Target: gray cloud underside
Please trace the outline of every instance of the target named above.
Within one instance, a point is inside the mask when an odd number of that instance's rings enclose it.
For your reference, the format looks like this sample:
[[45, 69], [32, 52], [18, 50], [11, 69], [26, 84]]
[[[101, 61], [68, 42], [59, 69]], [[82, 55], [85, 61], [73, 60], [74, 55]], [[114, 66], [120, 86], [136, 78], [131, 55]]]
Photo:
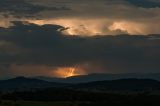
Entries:
[[[40, 73], [44, 75], [54, 68], [61, 67], [79, 66], [85, 69], [86, 73], [101, 72], [119, 73], [122, 72], [160, 72], [160, 36], [159, 38], [160, 31], [159, 29], [160, 25], [160, 1], [158, 0], [94, 0], [30, 0], [4, 0], [0, 2], [0, 26], [3, 27], [11, 26], [8, 28], [0, 28], [0, 77], [13, 75], [18, 75], [17, 68], [25, 75], [27, 70], [29, 76], [32, 72]], [[87, 31], [95, 31], [96, 29], [105, 33], [102, 34], [118, 34], [119, 36], [94, 36], [90, 37], [66, 36], [56, 30], [61, 29], [73, 21], [72, 26], [76, 27], [76, 31], [80, 32]], [[11, 21], [37, 20], [39, 19], [44, 20], [44, 25], [40, 26], [23, 22], [14, 22], [14, 27]], [[156, 35], [150, 35], [146, 36], [140, 35], [135, 36], [123, 35], [119, 35], [124, 33], [141, 34], [147, 35], [148, 34], [158, 34]], [[119, 27], [112, 31], [108, 27]], [[55, 21], [59, 24], [50, 23], [50, 19]], [[35, 67], [29, 72], [30, 68], [25, 67]], [[58, 19], [62, 19], [62, 22], [58, 23]], [[96, 25], [96, 27], [90, 27]], [[46, 25], [51, 24], [53, 25]]]
[[51, 25], [38, 26], [33, 24], [24, 25], [19, 22], [15, 22], [16, 26], [14, 26], [8, 29], [2, 28], [0, 30], [0, 61], [1, 67], [10, 67], [10, 65], [15, 64], [20, 65], [18, 66], [25, 65], [40, 65], [38, 66], [44, 65], [56, 67], [65, 67], [87, 64], [91, 67], [87, 68], [87, 73], [98, 72], [100, 71], [117, 73], [122, 72], [159, 72], [160, 66], [160, 42], [159, 35], [139, 36], [120, 35], [118, 36], [80, 37], [65, 36], [56, 30], [63, 27], [59, 26]]
[[[0, 12], [5, 14], [5, 16], [10, 15], [16, 16], [19, 17], [34, 17], [42, 19], [46, 18], [50, 18], [59, 17], [59, 16], [64, 17], [66, 15], [68, 15], [68, 17], [74, 17], [79, 16], [86, 17], [107, 17], [112, 18], [116, 16], [120, 16], [117, 18], [124, 18], [127, 16], [131, 18], [139, 18], [145, 15], [145, 16], [156, 15], [156, 13], [152, 12], [152, 9], [156, 8], [155, 9], [160, 7], [160, 3], [159, 0], [153, 1], [155, 0], [111, 0], [113, 1], [107, 0], [82, 0], [83, 1], [75, 0], [60, 0], [62, 1], [56, 0], [11, 0], [13, 1], [7, 0], [3, 0], [5, 1], [0, 1]], [[50, 14], [52, 13], [57, 13], [55, 17], [55, 14]], [[133, 14], [134, 13], [134, 9], [137, 13]], [[49, 14], [45, 13], [47, 12], [51, 13]], [[42, 12], [42, 14], [38, 14], [41, 12]], [[60, 13], [59, 10], [62, 10]], [[146, 7], [150, 7], [149, 9]], [[8, 13], [7, 15], [4, 13]], [[58, 11], [59, 13], [55, 12]], [[132, 11], [132, 13], [129, 12]], [[135, 16], [135, 17], [132, 16], [136, 15]], [[41, 15], [43, 16], [38, 16]]]
[[20, 20], [25, 21], [29, 21], [33, 23], [37, 20], [41, 20], [43, 22], [40, 24], [55, 24], [60, 25], [64, 27], [70, 27], [70, 30], [76, 34], [82, 35], [84, 34], [93, 35], [98, 34], [102, 35], [111, 34], [116, 35], [124, 33], [129, 34], [158, 34], [160, 33], [159, 29], [160, 25], [160, 4], [159, 0], [122, 0], [80, 0], [25, 0], [5, 0], [0, 2], [0, 27], [7, 27], [12, 26], [11, 21], [18, 21]]
[[3, 13], [4, 16], [7, 17], [9, 17], [6, 15], [12, 15], [19, 18], [24, 17], [35, 17], [37, 13], [41, 12], [42, 11], [54, 11], [65, 10], [69, 10], [69, 8], [63, 7], [50, 7], [37, 5], [27, 1], [28, 0], [2, 0], [4, 1], [0, 1], [0, 12]]

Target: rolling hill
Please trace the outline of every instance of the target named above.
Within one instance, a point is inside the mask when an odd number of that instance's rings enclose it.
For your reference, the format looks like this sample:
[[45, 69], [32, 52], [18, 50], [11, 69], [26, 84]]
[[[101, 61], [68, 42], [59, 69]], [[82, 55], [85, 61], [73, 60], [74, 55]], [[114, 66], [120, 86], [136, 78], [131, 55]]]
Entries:
[[63, 83], [62, 85], [62, 83], [50, 82], [38, 79], [30, 78], [21, 77], [17, 77], [15, 78], [14, 78], [6, 80], [1, 80], [0, 83], [0, 90], [6, 90], [4, 91], [13, 90], [19, 90], [17, 91], [21, 90], [19, 91], [24, 90], [29, 90], [38, 89], [42, 89], [52, 87], [61, 87], [67, 85]]
[[97, 90], [98, 91], [156, 91], [160, 90], [160, 82], [156, 80], [148, 79], [120, 79], [118, 80], [114, 80], [102, 81], [98, 81], [86, 83], [77, 84], [72, 87], [75, 89], [91, 90], [95, 91]]
[[160, 81], [160, 73], [137, 73], [139, 74], [135, 73], [130, 73], [114, 74], [104, 74], [106, 73], [99, 74], [95, 73], [95, 74], [82, 75], [69, 77], [67, 78], [59, 78], [49, 77], [39, 76], [34, 78], [38, 79], [43, 80], [51, 82], [67, 83], [84, 83], [96, 81], [112, 80], [125, 79], [135, 78], [140, 79], [152, 79]]

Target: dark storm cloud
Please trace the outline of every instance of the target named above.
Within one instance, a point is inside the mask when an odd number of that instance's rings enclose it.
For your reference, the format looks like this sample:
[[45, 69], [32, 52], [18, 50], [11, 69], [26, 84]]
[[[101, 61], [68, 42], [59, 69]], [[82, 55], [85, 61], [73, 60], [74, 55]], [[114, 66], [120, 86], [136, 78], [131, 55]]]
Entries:
[[26, 24], [28, 23], [23, 24], [20, 22], [15, 22], [15, 26], [11, 26], [13, 27], [7, 29], [3, 28], [0, 29], [0, 61], [1, 67], [8, 69], [14, 64], [17, 64], [17, 66], [30, 65], [42, 66], [45, 65], [51, 67], [69, 67], [77, 65], [85, 69], [87, 73], [98, 72], [109, 72], [113, 73], [126, 72], [159, 72], [160, 66], [160, 40], [158, 39], [159, 35], [141, 36], [131, 36], [127, 35], [111, 36], [83, 37], [65, 36], [58, 32], [59, 29], [63, 30], [63, 27], [55, 25], [49, 25], [39, 26], [32, 24]]
[[151, 34], [160, 34], [159, 26], [160, 28], [160, 7], [159, 9], [160, 1], [158, 0], [4, 0], [0, 2], [0, 27], [8, 27], [12, 26], [11, 21], [28, 21], [28, 22], [40, 25], [50, 24], [63, 26], [64, 27], [69, 27], [66, 34], [91, 36], [94, 35], [116, 35], [124, 33], [132, 35], [133, 34], [140, 34], [144, 35]]
[[[160, 4], [159, 0], [59, 0], [45, 0], [47, 1], [41, 0], [29, 0], [33, 2], [38, 5], [51, 7], [54, 6], [65, 6], [71, 8], [71, 11], [64, 12], [64, 11], [59, 12], [47, 11], [41, 12], [41, 17], [39, 17], [41, 20], [37, 22], [34, 20], [30, 21], [30, 22], [42, 25], [50, 23], [51, 24], [57, 24], [66, 27], [70, 27], [67, 32], [73, 32], [70, 34], [85, 35], [97, 35], [95, 34], [104, 35], [116, 35], [124, 33], [129, 34], [140, 34], [144, 35], [151, 34], [158, 34], [160, 33], [159, 29], [160, 25], [160, 10], [159, 6]], [[85, 27], [80, 27], [80, 26], [84, 26]]]
[[6, 15], [12, 15], [18, 17], [34, 17], [38, 13], [42, 11], [48, 10], [48, 11], [52, 10], [53, 11], [65, 10], [69, 10], [69, 8], [63, 7], [48, 7], [31, 4], [30, 2], [27, 2], [27, 0], [3, 0], [1, 1], [0, 2], [0, 12], [2, 12], [3, 13], [5, 17], [9, 17]]
[[152, 0], [125, 0], [128, 2], [132, 5], [139, 7], [147, 8], [151, 8], [160, 7], [160, 3], [159, 0], [154, 0], [156, 1]]

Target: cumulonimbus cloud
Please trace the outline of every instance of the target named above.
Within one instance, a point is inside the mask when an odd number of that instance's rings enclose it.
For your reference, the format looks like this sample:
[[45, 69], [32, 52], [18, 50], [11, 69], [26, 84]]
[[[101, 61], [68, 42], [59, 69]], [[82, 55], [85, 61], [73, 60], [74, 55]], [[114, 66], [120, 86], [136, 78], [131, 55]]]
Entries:
[[[160, 33], [159, 26], [160, 28], [160, 9], [159, 2], [154, 0], [130, 0], [65, 0], [17, 0], [9, 2], [11, 0], [6, 0], [4, 1], [0, 1], [0, 53], [0, 77], [21, 76], [19, 75], [28, 76], [38, 76], [42, 75], [51, 76], [58, 76], [60, 77], [65, 76], [65, 72], [76, 67], [76, 71], [75, 75], [82, 74], [106, 72], [110, 73], [135, 72], [159, 72], [160, 66], [160, 43], [159, 39]], [[65, 36], [67, 35], [78, 35], [76, 36]], [[134, 35], [136, 36], [129, 36]]]
[[55, 70], [60, 70], [67, 69], [70, 67], [77, 67], [77, 68], [81, 74], [104, 72], [112, 73], [129, 72], [158, 72], [160, 67], [159, 62], [160, 64], [160, 48], [159, 50], [160, 43], [158, 37], [160, 35], [138, 36], [121, 35], [117, 36], [105, 36], [85, 37], [65, 36], [56, 30], [64, 27], [53, 25], [47, 25], [39, 26], [35, 24], [26, 24], [18, 22], [14, 22], [15, 26], [8, 28], [0, 28], [0, 58], [1, 70], [6, 70], [6, 73], [2, 74], [11, 75], [29, 75], [27, 70], [24, 68], [26, 67], [32, 71], [33, 75], [51, 75], [55, 76], [60, 73]]
[[[93, 35], [109, 35], [128, 34], [135, 35], [142, 34], [140, 35], [155, 34], [159, 34], [160, 20], [160, 3], [154, 2], [156, 1], [147, 0], [143, 0], [143, 2], [140, 0], [112, 0], [114, 1], [106, 0], [84, 0], [80, 1], [76, 0], [63, 0], [59, 1], [55, 0], [37, 0], [30, 0], [20, 4], [26, 4], [24, 5], [28, 7], [26, 8], [33, 9], [31, 12], [26, 10], [24, 11], [26, 12], [20, 12], [25, 9], [23, 9], [19, 12], [17, 11], [13, 13], [9, 13], [7, 14], [11, 17], [5, 18], [4, 16], [2, 20], [5, 20], [6, 24], [6, 26], [11, 26], [10, 21], [19, 21], [17, 20], [26, 21], [39, 25], [51, 24], [55, 25], [60, 25], [67, 28], [67, 30], [63, 33], [70, 35], [92, 36]], [[4, 27], [4, 21], [0, 21], [0, 25]], [[7, 8], [5, 10], [9, 11], [12, 6]], [[12, 16], [18, 16], [18, 20], [17, 18]], [[30, 16], [26, 16], [26, 14], [28, 15]], [[34, 14], [31, 13], [34, 12]], [[39, 10], [37, 11], [34, 10]], [[23, 14], [20, 13], [25, 13]]]

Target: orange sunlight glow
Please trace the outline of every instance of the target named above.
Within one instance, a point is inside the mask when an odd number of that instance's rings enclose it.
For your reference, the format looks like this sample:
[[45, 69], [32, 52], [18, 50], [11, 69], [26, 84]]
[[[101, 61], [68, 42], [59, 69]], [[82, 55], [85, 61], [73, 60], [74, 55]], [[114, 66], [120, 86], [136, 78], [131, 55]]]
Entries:
[[143, 24], [137, 23], [136, 22], [132, 23], [134, 22], [120, 21], [122, 22], [115, 22], [108, 28], [112, 31], [116, 30], [120, 30], [126, 32], [130, 34], [147, 34], [145, 33], [146, 31], [145, 27], [147, 27]]
[[77, 19], [61, 18], [63, 19], [58, 19], [34, 20], [26, 20], [27, 22], [32, 23], [39, 25], [41, 25], [50, 24], [64, 26], [62, 27], [67, 28], [61, 32], [65, 35], [75, 35], [86, 36], [103, 35], [116, 35], [120, 33], [120, 32], [123, 33], [134, 35], [135, 34], [147, 34], [147, 28], [145, 24], [135, 22], [125, 21], [115, 21], [107, 19], [94, 19], [90, 20], [86, 19]]
[[75, 67], [59, 67], [61, 68], [57, 68], [57, 70], [55, 70], [51, 73], [55, 76], [58, 77], [65, 78], [73, 76], [82, 75], [84, 74], [84, 71], [82, 69]]
[[[82, 35], [86, 36], [87, 34], [87, 36], [100, 35], [108, 34], [109, 33], [104, 31], [104, 27], [106, 27], [106, 23], [108, 27], [109, 22], [108, 24], [108, 20], [104, 19], [99, 20], [97, 19], [92, 20], [90, 19], [91, 20], [87, 19], [86, 20], [84, 19], [74, 19], [70, 18], [72, 19], [56, 19], [40, 20], [26, 20], [27, 22], [32, 23], [39, 25], [51, 24], [58, 25], [62, 26], [66, 28], [67, 29], [62, 32], [62, 33], [66, 35]], [[105, 22], [105, 26], [104, 24]]]
[[75, 76], [75, 70], [77, 69], [74, 68], [70, 68], [68, 73], [67, 77]]

